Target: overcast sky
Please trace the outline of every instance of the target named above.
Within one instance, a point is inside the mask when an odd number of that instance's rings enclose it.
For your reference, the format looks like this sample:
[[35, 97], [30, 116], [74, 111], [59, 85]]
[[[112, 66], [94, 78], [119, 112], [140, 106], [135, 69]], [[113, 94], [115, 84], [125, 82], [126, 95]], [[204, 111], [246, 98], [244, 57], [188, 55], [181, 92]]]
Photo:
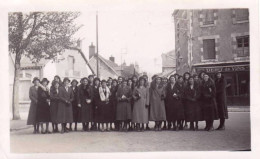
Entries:
[[[96, 10], [98, 10], [99, 26], [99, 53], [108, 59], [112, 55], [116, 58], [116, 63], [121, 64], [121, 53], [128, 53], [122, 55], [122, 62], [126, 61], [127, 64], [137, 62], [143, 71], [154, 73], [161, 72], [161, 54], [174, 49], [174, 25], [172, 16], [173, 10], [172, 6], [163, 4], [159, 5], [150, 3], [148, 6], [140, 3], [131, 4], [111, 5], [105, 4], [103, 5], [93, 5], [84, 7], [85, 9], [81, 11], [81, 15], [77, 21], [78, 24], [83, 24], [83, 26], [76, 36], [82, 38], [82, 48], [88, 57], [88, 46], [93, 42], [96, 46]], [[157, 64], [155, 67], [155, 58], [157, 58]]]

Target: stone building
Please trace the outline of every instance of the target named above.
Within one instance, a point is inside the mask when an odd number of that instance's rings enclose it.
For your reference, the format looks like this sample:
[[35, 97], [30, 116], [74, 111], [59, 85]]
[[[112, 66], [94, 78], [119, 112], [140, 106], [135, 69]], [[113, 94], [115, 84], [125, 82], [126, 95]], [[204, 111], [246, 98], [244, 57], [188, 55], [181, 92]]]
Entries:
[[232, 105], [249, 105], [250, 83], [249, 76], [250, 76], [249, 61], [250, 54], [249, 43], [249, 9], [207, 9], [205, 10], [175, 10], [173, 14], [175, 26], [175, 45], [177, 62], [176, 67], [177, 73], [182, 74], [185, 72], [198, 73], [204, 71], [210, 74], [214, 79], [214, 75], [219, 71], [223, 72], [228, 84], [226, 89], [228, 98], [228, 103]]

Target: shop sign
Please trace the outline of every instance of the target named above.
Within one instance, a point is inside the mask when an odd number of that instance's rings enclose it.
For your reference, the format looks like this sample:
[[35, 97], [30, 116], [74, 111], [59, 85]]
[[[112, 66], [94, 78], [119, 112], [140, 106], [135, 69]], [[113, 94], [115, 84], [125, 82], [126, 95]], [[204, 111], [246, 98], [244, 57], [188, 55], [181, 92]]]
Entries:
[[203, 71], [209, 73], [215, 73], [220, 71], [221, 72], [234, 72], [245, 71], [249, 71], [249, 65], [234, 65], [232, 66], [223, 66], [207, 67], [198, 67], [194, 68], [196, 69], [196, 72], [200, 72]]

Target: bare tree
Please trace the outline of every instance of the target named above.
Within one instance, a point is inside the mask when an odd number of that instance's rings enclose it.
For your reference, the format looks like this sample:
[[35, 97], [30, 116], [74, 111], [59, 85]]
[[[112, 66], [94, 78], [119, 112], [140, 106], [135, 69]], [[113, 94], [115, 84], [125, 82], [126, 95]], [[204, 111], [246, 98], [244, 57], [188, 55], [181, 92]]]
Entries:
[[17, 12], [9, 13], [9, 52], [15, 55], [15, 70], [14, 74], [13, 97], [12, 107], [13, 109], [13, 120], [17, 120], [20, 119], [19, 108], [19, 93], [18, 95], [19, 87], [20, 63], [22, 55], [30, 58], [34, 62], [39, 62], [42, 58], [48, 59], [52, 59], [54, 60], [57, 55], [62, 53], [65, 49], [71, 47], [75, 47], [76, 42], [77, 40], [73, 38], [73, 35], [82, 27], [75, 24], [75, 19], [81, 14], [78, 12], [35, 12], [27, 13]]

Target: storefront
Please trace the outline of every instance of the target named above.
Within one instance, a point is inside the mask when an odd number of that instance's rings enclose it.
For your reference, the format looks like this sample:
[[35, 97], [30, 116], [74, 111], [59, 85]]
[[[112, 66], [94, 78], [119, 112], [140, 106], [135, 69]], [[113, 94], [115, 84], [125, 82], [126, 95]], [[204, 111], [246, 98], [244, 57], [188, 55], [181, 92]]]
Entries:
[[237, 105], [249, 106], [250, 104], [250, 66], [249, 62], [229, 62], [231, 63], [226, 63], [206, 64], [198, 64], [193, 66], [193, 70], [197, 73], [199, 73], [202, 71], [207, 72], [214, 80], [215, 78], [215, 74], [219, 71], [223, 72], [222, 73], [225, 77], [227, 84], [226, 90], [227, 96], [227, 101], [228, 105], [239, 106]]

